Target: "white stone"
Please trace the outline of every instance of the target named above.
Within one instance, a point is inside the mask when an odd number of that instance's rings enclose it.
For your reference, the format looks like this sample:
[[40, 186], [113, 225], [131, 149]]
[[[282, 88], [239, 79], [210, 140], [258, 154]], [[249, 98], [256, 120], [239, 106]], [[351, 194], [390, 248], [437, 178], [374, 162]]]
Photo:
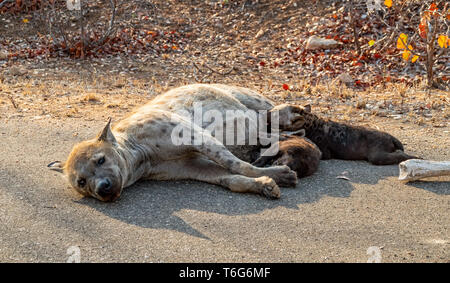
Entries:
[[23, 67], [12, 66], [9, 71], [10, 74], [14, 76], [21, 76], [27, 74], [28, 70]]
[[343, 73], [339, 75], [336, 79], [341, 82], [347, 84], [353, 83], [354, 81], [354, 79], [347, 73]]
[[341, 43], [332, 39], [329, 39], [321, 38], [317, 36], [313, 35], [307, 40], [306, 47], [307, 50], [327, 49], [330, 49], [338, 47]]
[[8, 52], [7, 52], [3, 50], [1, 50], [0, 53], [0, 60], [7, 60], [8, 58]]

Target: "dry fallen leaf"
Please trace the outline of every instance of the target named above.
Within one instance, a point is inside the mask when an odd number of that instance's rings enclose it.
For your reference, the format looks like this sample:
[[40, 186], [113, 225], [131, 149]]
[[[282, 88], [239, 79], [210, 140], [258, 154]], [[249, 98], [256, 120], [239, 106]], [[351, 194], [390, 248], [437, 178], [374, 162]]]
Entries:
[[341, 179], [345, 180], [350, 181], [350, 180], [351, 179], [346, 176], [340, 175], [342, 176], [337, 176], [336, 179]]
[[448, 37], [445, 35], [440, 35], [438, 38], [438, 43], [441, 48], [447, 48], [448, 46]]
[[408, 37], [406, 34], [402, 33], [401, 33], [398, 38], [397, 41], [397, 48], [400, 49], [406, 49], [406, 45]]
[[392, 0], [385, 0], [384, 3], [388, 8], [392, 7]]

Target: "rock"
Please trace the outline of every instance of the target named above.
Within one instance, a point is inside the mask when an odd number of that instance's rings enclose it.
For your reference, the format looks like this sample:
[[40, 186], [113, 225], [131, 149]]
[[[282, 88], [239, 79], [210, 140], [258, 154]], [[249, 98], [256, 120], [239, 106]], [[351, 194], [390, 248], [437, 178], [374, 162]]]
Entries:
[[346, 84], [350, 84], [354, 82], [354, 79], [347, 73], [343, 73], [339, 75], [336, 79], [336, 80]]
[[8, 58], [8, 52], [7, 52], [3, 50], [1, 50], [0, 53], [0, 60], [7, 60]]
[[359, 100], [356, 104], [356, 108], [359, 109], [365, 109], [366, 107], [366, 102], [362, 100]]
[[21, 76], [27, 74], [28, 70], [23, 67], [13, 66], [9, 69], [9, 74], [13, 76]]
[[376, 103], [376, 107], [379, 109], [384, 109], [386, 108], [386, 104], [385, 101], [380, 101]]
[[20, 114], [11, 114], [13, 115], [9, 115], [8, 118], [8, 119], [21, 118], [25, 116], [21, 114]]
[[337, 41], [330, 39], [321, 38], [317, 36], [313, 35], [307, 40], [306, 47], [307, 50], [328, 49], [330, 49], [338, 47], [341, 43]]
[[265, 34], [265, 30], [264, 29], [260, 29], [257, 34], [256, 33], [255, 39], [259, 39], [261, 37]]

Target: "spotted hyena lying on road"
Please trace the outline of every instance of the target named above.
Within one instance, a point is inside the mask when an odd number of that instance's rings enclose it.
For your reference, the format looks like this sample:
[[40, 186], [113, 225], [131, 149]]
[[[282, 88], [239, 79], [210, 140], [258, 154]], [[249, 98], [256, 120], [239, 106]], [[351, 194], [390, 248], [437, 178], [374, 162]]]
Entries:
[[[249, 114], [261, 110], [269, 110], [274, 107], [273, 103], [260, 94], [245, 88], [222, 85], [211, 85], [197, 84], [177, 88], [157, 97], [124, 119], [120, 121], [111, 128], [109, 123], [95, 138], [76, 144], [65, 162], [53, 162], [48, 166], [53, 170], [63, 173], [72, 187], [84, 196], [91, 196], [103, 201], [114, 201], [121, 195], [123, 188], [128, 187], [140, 179], [169, 180], [189, 179], [202, 181], [223, 186], [234, 192], [261, 194], [269, 198], [280, 198], [279, 186], [295, 186], [297, 182], [297, 174], [286, 165], [263, 168], [258, 168], [241, 159], [250, 161], [247, 154], [259, 146], [261, 139], [255, 144], [233, 145], [227, 146], [214, 137], [206, 130], [211, 123], [207, 120], [196, 124], [191, 122], [191, 115], [197, 103], [201, 103], [203, 111], [217, 111], [222, 114], [229, 110], [235, 110], [248, 120], [249, 125], [258, 124], [259, 116]], [[223, 128], [235, 123], [237, 119], [223, 119]], [[174, 144], [174, 139], [188, 139], [191, 143]], [[252, 130], [246, 129], [246, 137], [252, 134]]]
[[274, 107], [271, 111], [279, 112], [280, 129], [281, 128], [291, 131], [296, 131], [304, 128], [306, 137], [316, 144], [320, 149], [322, 153], [322, 159], [366, 160], [375, 165], [382, 165], [397, 164], [405, 160], [418, 158], [405, 153], [402, 143], [398, 139], [387, 133], [361, 126], [355, 126], [324, 119], [312, 113], [310, 105], [304, 107], [285, 104]]

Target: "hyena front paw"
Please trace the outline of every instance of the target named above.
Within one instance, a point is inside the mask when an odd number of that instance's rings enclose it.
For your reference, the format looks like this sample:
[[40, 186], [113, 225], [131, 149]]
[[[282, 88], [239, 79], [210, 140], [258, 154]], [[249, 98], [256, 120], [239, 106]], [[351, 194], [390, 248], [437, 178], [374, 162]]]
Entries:
[[295, 187], [297, 183], [297, 174], [296, 172], [291, 170], [288, 166], [284, 165], [280, 166], [275, 166], [267, 168], [266, 167], [268, 175], [268, 176], [272, 178], [279, 186], [284, 187]]
[[272, 199], [276, 199], [280, 198], [281, 194], [281, 192], [278, 186], [274, 180], [266, 176], [264, 176], [255, 179], [257, 188], [259, 190], [260, 194], [268, 198]]

